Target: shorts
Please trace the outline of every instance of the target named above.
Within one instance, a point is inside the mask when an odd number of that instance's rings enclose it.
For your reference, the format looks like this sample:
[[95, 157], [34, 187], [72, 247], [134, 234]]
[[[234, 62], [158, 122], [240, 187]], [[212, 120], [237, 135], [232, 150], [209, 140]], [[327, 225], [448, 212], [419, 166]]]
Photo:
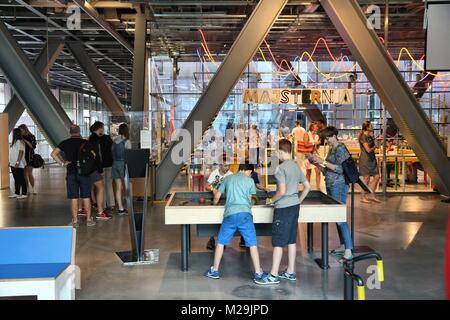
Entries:
[[80, 199], [78, 198], [85, 199], [91, 197], [91, 180], [89, 176], [81, 176], [76, 173], [72, 174], [68, 174], [66, 177], [67, 197], [69, 199]]
[[220, 228], [218, 236], [218, 243], [224, 245], [228, 245], [237, 230], [240, 232], [245, 241], [245, 245], [248, 247], [257, 246], [256, 232], [255, 227], [253, 223], [253, 216], [248, 212], [242, 212], [234, 214], [225, 217]]
[[279, 208], [275, 208], [274, 211], [272, 227], [272, 247], [284, 247], [290, 244], [295, 244], [297, 239], [297, 233], [299, 213], [299, 205], [289, 206], [291, 207]]
[[103, 176], [96, 170], [97, 171], [92, 172], [89, 177], [90, 177], [91, 183], [93, 184], [99, 181], [102, 181], [103, 180]]
[[116, 161], [113, 163], [112, 170], [112, 178], [115, 179], [123, 179], [125, 176], [125, 162], [123, 161]]

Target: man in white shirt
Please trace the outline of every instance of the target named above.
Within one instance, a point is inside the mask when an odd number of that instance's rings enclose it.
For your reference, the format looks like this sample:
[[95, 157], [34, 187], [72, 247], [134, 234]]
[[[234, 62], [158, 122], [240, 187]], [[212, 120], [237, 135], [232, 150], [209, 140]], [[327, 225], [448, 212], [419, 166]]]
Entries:
[[[207, 181], [206, 190], [210, 191], [215, 195], [218, 191], [219, 188], [225, 177], [232, 174], [229, 164], [227, 164], [225, 158], [224, 158], [222, 164], [219, 164], [218, 168], [212, 171]], [[214, 237], [211, 237], [208, 242], [206, 246], [208, 250], [214, 250], [215, 248], [215, 241]]]
[[300, 121], [296, 120], [296, 126], [292, 131], [294, 149], [294, 153], [296, 156], [297, 163], [301, 169], [304, 165], [304, 154], [300, 153], [297, 152], [298, 148], [298, 143], [304, 141], [304, 136], [306, 132], [306, 130], [300, 125]]

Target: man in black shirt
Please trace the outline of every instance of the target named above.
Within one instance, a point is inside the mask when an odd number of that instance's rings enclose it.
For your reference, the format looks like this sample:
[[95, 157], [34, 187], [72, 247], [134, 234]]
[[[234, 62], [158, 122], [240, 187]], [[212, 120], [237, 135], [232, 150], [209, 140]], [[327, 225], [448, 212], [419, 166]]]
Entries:
[[72, 225], [77, 228], [78, 224], [78, 199], [82, 199], [84, 209], [86, 210], [87, 220], [87, 226], [94, 226], [95, 222], [91, 214], [91, 203], [90, 199], [91, 193], [91, 181], [90, 176], [82, 176], [78, 174], [77, 166], [78, 152], [83, 144], [88, 143], [80, 135], [80, 127], [76, 125], [72, 125], [70, 128], [70, 132], [71, 138], [64, 140], [52, 151], [51, 156], [56, 162], [66, 167], [67, 171], [66, 179], [67, 193], [67, 198], [71, 200]]

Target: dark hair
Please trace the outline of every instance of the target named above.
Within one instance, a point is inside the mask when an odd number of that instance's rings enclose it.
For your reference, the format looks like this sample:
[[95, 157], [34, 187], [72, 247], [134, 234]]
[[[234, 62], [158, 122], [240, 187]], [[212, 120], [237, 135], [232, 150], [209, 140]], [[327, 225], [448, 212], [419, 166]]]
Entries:
[[246, 162], [239, 165], [239, 171], [254, 171], [254, 165], [250, 163]]
[[130, 138], [129, 129], [128, 125], [126, 123], [122, 123], [119, 127], [118, 133], [119, 135], [123, 135], [126, 139], [128, 139]]
[[335, 127], [331, 126], [329, 126], [320, 131], [320, 138], [323, 139], [329, 138], [334, 136], [338, 136], [338, 131]]
[[325, 125], [326, 123], [324, 119], [320, 119], [316, 121], [319, 123], [321, 123]]
[[13, 128], [12, 137], [12, 142], [11, 147], [19, 140], [20, 140], [24, 139], [22, 137], [21, 130], [19, 128], [15, 128], [14, 130]]
[[371, 126], [371, 122], [367, 120], [362, 123], [362, 130], [360, 131], [358, 139], [360, 140], [363, 135], [365, 131], [367, 131], [370, 126]]
[[301, 124], [302, 123], [298, 120], [296, 120], [295, 123], [297, 126]]
[[26, 133], [26, 135], [32, 134], [31, 133], [26, 125], [27, 124], [22, 124], [18, 126], [18, 129], [24, 130]]
[[279, 144], [278, 149], [287, 153], [291, 153], [292, 147], [292, 143], [287, 139], [281, 139], [280, 141], [279, 139]]
[[94, 125], [93, 123], [90, 128], [90, 132], [93, 133], [99, 129], [103, 128], [104, 127], [104, 123], [100, 122], [101, 121], [96, 121], [95, 123], [94, 121]]

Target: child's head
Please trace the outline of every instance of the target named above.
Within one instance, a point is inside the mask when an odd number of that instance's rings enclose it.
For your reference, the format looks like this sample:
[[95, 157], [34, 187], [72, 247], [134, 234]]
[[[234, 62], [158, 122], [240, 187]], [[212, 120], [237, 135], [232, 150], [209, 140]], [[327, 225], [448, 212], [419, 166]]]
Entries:
[[286, 160], [291, 159], [291, 157], [292, 143], [287, 139], [281, 139], [279, 140], [278, 151], [278, 156], [282, 162], [283, 161]]
[[331, 126], [329, 126], [327, 127], [321, 131], [320, 135], [321, 139], [324, 139], [324, 142], [331, 147], [332, 147], [339, 143], [338, 138], [338, 131], [335, 127]]
[[222, 157], [222, 163], [219, 164], [219, 171], [222, 173], [220, 174], [224, 174], [230, 170], [230, 166], [227, 160], [225, 153]]
[[247, 162], [246, 163], [240, 164], [239, 167], [239, 171], [244, 173], [245, 175], [250, 176], [254, 170], [254, 165]]

